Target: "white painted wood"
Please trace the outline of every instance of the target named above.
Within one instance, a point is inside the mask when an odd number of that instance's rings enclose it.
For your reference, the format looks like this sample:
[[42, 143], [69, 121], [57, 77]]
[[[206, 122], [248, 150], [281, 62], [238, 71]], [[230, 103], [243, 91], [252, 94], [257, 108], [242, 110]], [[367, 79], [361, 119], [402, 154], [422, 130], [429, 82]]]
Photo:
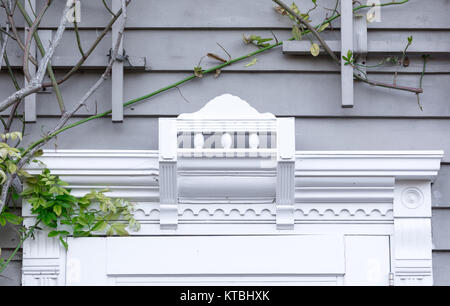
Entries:
[[108, 255], [106, 252], [106, 238], [102, 237], [90, 237], [89, 239], [68, 237], [68, 243], [70, 246], [67, 252], [66, 275], [66, 280], [65, 284], [70, 286], [85, 285], [107, 285], [107, 267], [106, 258]]
[[396, 182], [394, 204], [394, 279], [395, 285], [433, 285], [432, 270], [432, 247], [431, 224], [431, 187], [429, 181], [408, 181], [405, 180]]
[[[403, 194], [402, 190], [410, 188], [427, 188], [427, 181], [433, 180], [437, 173], [442, 152], [437, 151], [393, 152], [336, 151], [332, 152], [296, 152], [296, 200], [294, 217], [296, 226], [293, 231], [281, 231], [274, 228], [276, 213], [273, 202], [262, 202], [257, 198], [251, 198], [250, 188], [256, 191], [262, 186], [256, 180], [254, 185], [238, 183], [229, 189], [239, 190], [239, 184], [248, 192], [247, 205], [220, 201], [220, 191], [217, 198], [211, 198], [202, 204], [197, 201], [178, 204], [180, 213], [176, 232], [160, 229], [160, 207], [157, 200], [159, 190], [155, 190], [156, 202], [146, 202], [138, 203], [136, 215], [142, 226], [141, 231], [132, 235], [161, 235], [168, 237], [175, 235], [195, 235], [201, 237], [212, 235], [276, 235], [289, 236], [297, 234], [379, 235], [390, 236], [395, 240], [391, 255], [395, 264], [395, 284], [413, 283], [428, 284], [431, 278], [431, 242], [430, 219], [416, 215], [408, 208], [397, 209], [397, 213], [408, 212], [407, 217], [395, 217], [392, 213], [393, 205], [404, 205], [397, 198]], [[113, 196], [131, 196], [137, 186], [151, 184], [159, 160], [155, 151], [69, 151], [46, 151], [42, 159], [52, 171], [58, 171], [71, 185], [84, 183], [86, 193], [92, 187], [101, 188], [105, 185], [123, 191]], [[37, 254], [44, 251], [34, 251], [24, 262], [33, 269], [24, 269], [24, 284], [38, 284], [36, 275], [54, 275], [42, 282], [55, 284], [66, 268], [63, 254], [49, 256], [53, 259], [40, 258]], [[95, 257], [85, 249], [96, 250], [95, 238], [82, 238], [93, 243], [92, 248], [82, 244], [77, 251], [82, 263], [87, 259], [86, 268], [89, 280], [81, 279], [81, 283], [91, 284], [93, 280], [99, 279], [104, 281], [105, 277]], [[111, 278], [106, 281], [121, 284], [159, 284], [163, 283], [186, 284], [191, 281], [181, 278], [150, 278], [144, 276], [129, 278]], [[276, 283], [297, 284], [309, 284], [313, 283], [336, 284], [338, 278], [308, 280], [304, 279], [290, 279], [285, 282], [266, 274], [263, 279]], [[361, 249], [352, 245], [353, 254], [361, 254], [364, 259], [351, 260], [352, 263], [365, 262], [365, 252], [372, 246], [383, 249], [378, 242], [372, 242]], [[349, 283], [369, 272], [348, 265]], [[193, 196], [208, 182], [214, 187], [213, 177], [191, 182], [187, 180], [192, 186], [198, 186], [196, 190], [191, 190]], [[199, 278], [195, 284], [210, 281], [218, 283], [229, 283], [238, 281], [232, 278], [219, 278], [209, 279]], [[26, 202], [23, 211], [24, 217], [33, 220]], [[272, 165], [267, 179], [275, 181], [275, 173]], [[248, 279], [240, 283], [255, 284], [262, 279]], [[40, 250], [42, 242], [30, 241], [35, 249]], [[197, 162], [183, 167], [196, 169]], [[430, 193], [425, 189], [423, 196], [429, 200]], [[407, 205], [411, 206], [411, 199], [406, 195]], [[256, 173], [261, 179], [265, 172]], [[228, 176], [228, 180], [233, 181], [235, 176]], [[96, 254], [107, 251], [99, 249]], [[383, 262], [384, 254], [378, 261]]]
[[[123, 77], [124, 65], [122, 60], [118, 60], [113, 63], [113, 66], [111, 71], [112, 85], [112, 122], [123, 122], [123, 90], [124, 82]], [[119, 27], [122, 19], [121, 15], [112, 27], [112, 50], [114, 50], [117, 40], [119, 32]], [[111, 8], [113, 12], [119, 11], [121, 7], [121, 0], [112, 0], [112, 6]], [[122, 35], [122, 39], [118, 51], [118, 56], [122, 56], [124, 51], [123, 44], [124, 39]]]
[[[344, 262], [344, 242], [342, 236], [320, 235], [316, 236], [298, 235], [291, 236], [223, 236], [209, 237], [205, 236], [171, 237], [107, 238], [107, 274], [112, 275], [124, 275], [128, 274], [141, 275], [171, 275], [175, 274], [194, 275], [214, 275], [231, 274], [256, 275], [281, 274], [285, 275], [306, 274], [341, 274], [345, 273]], [[279, 260], [287, 256], [296, 260]], [[128, 250], [134, 250], [131, 254]], [[129, 259], [124, 262], [124, 258]]]
[[[24, 98], [24, 118], [25, 122], [36, 122], [36, 93], [29, 95]], [[31, 0], [29, 1], [25, 1], [25, 9], [31, 20], [34, 21], [35, 18], [33, 12], [36, 8], [36, 0]], [[30, 54], [35, 58], [37, 58], [36, 46], [36, 42], [32, 39], [29, 50]], [[29, 61], [28, 66], [28, 70], [29, 74], [32, 78], [36, 72], [36, 66]], [[29, 27], [26, 27], [25, 35], [24, 39], [25, 41], [28, 34]], [[24, 82], [26, 86], [28, 82], [24, 76]]]
[[160, 220], [161, 228], [168, 229], [176, 229], [178, 221], [178, 190], [177, 167], [177, 123], [175, 119], [160, 119], [159, 124], [159, 143], [160, 147], [159, 156], [159, 176], [160, 198]]
[[[47, 239], [44, 232], [24, 246], [24, 284], [61, 284], [66, 272], [70, 275], [70, 284], [203, 284], [209, 281], [219, 284], [316, 284], [386, 284], [392, 271], [395, 285], [414, 284], [431, 284], [431, 182], [436, 178], [443, 151], [295, 151], [295, 127], [293, 118], [276, 118], [270, 114], [261, 114], [237, 97], [223, 95], [196, 113], [184, 114], [177, 118], [161, 118], [159, 129], [159, 151], [106, 151], [84, 150], [48, 151], [40, 158], [50, 170], [68, 182], [75, 195], [82, 195], [93, 188], [111, 188], [110, 196], [136, 201], [135, 217], [141, 224], [141, 230], [126, 238], [92, 238], [72, 239], [76, 249], [66, 255], [54, 240]], [[28, 225], [35, 219], [26, 201], [21, 209]], [[187, 131], [194, 142], [187, 141], [179, 146], [177, 137]], [[39, 165], [28, 166], [30, 174], [40, 173]], [[211, 148], [210, 134], [215, 132], [218, 140]], [[265, 143], [265, 133], [275, 134], [270, 143]], [[296, 258], [294, 262], [277, 260], [286, 256]], [[97, 258], [106, 258], [107, 264], [98, 265]], [[245, 141], [240, 141], [236, 129], [243, 133]], [[250, 140], [249, 135], [257, 133], [257, 139]], [[217, 154], [205, 157], [204, 152]]]
[[[352, 8], [353, 2], [352, 0], [341, 0], [341, 55], [347, 55], [348, 50], [353, 52], [353, 12]], [[350, 65], [345, 65], [345, 61], [341, 59], [341, 95], [342, 107], [353, 107], [353, 67]]]
[[[65, 261], [65, 251], [57, 238], [48, 238], [49, 229], [45, 229], [43, 230], [36, 230], [34, 234], [34, 239], [28, 239], [24, 241], [23, 248], [22, 277], [22, 285], [27, 286], [50, 286], [65, 285], [65, 279], [66, 268]], [[25, 227], [29, 227], [34, 225], [36, 221], [34, 216], [25, 216], [23, 223]]]
[[294, 213], [295, 191], [295, 122], [294, 118], [283, 118], [281, 119], [277, 119], [277, 173], [276, 196], [276, 205], [277, 229], [293, 229], [294, 225]]
[[390, 245], [389, 236], [349, 236], [351, 235], [345, 237], [345, 250], [346, 266], [345, 285], [356, 286], [378, 285], [387, 286], [389, 285], [390, 262]]

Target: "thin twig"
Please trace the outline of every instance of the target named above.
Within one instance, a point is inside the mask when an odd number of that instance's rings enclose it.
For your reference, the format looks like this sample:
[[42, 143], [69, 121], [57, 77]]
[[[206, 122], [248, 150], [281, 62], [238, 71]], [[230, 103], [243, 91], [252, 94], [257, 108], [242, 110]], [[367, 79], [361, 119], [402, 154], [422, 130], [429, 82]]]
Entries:
[[[13, 16], [13, 10], [12, 10], [5, 4], [3, 0], [0, 0], [0, 1], [5, 9], [6, 15], [8, 20], [8, 24], [9, 24], [16, 42], [22, 51], [25, 51], [25, 46], [21, 39], [21, 37], [18, 32]], [[37, 68], [38, 64], [38, 63], [35, 57], [29, 54], [29, 59]]]
[[[122, 9], [120, 9], [117, 13], [111, 20], [94, 42], [85, 54], [85, 56], [80, 59], [75, 66], [72, 67], [70, 71], [65, 74], [62, 78], [57, 81], [57, 84], [61, 84], [70, 78], [75, 72], [79, 70], [79, 69], [96, 48], [101, 41], [111, 29], [113, 24], [115, 23], [122, 13]], [[47, 82], [42, 84], [42, 87], [45, 88], [53, 86], [51, 82]]]
[[[70, 112], [65, 112], [59, 121], [55, 126], [47, 135], [53, 135], [57, 131], [63, 128], [69, 119], [83, 106], [84, 106], [87, 100], [103, 83], [110, 75], [111, 70], [113, 65], [117, 59], [119, 50], [123, 35], [127, 18], [127, 12], [126, 7], [129, 2], [125, 0], [121, 0], [122, 6], [122, 14], [121, 23], [120, 23], [116, 42], [109, 63], [104, 72], [97, 82], [87, 91]], [[24, 152], [23, 156], [17, 164], [17, 168], [20, 169], [26, 164], [43, 145], [49, 141], [53, 137], [46, 137], [46, 140], [42, 142], [29, 151]]]
[[336, 63], [340, 65], [340, 61], [339, 59], [324, 40], [319, 34], [317, 30], [308, 22], [303, 18], [294, 12], [291, 8], [281, 1], [279, 0], [272, 0], [280, 6], [285, 10], [291, 15], [295, 17], [299, 22], [308, 28], [311, 33], [315, 36], [325, 50], [331, 57]]
[[49, 7], [52, 1], [51, 0], [47, 0], [37, 16], [28, 30], [28, 32], [25, 43], [25, 48], [23, 60], [23, 70], [26, 78], [28, 82], [32, 79], [29, 73], [28, 63], [29, 61], [29, 57], [32, 39], [45, 13]]
[[[419, 82], [419, 87], [422, 88], [423, 88], [423, 80], [426, 70], [427, 58], [428, 60], [429, 55], [422, 55], [423, 61], [423, 68]], [[416, 94], [417, 98], [417, 102], [419, 107], [422, 112], [423, 110], [423, 108], [420, 101], [420, 94], [418, 93]]]
[[114, 14], [114, 13], [109, 7], [106, 3], [105, 0], [102, 0], [103, 4], [106, 9], [112, 16], [116, 16], [116, 14]]
[[220, 44], [217, 42], [215, 43], [226, 53], [229, 58], [230, 61], [232, 58], [232, 57], [228, 51]]
[[[1, 111], [7, 108], [24, 97], [39, 90], [41, 87], [42, 82], [50, 60], [54, 54], [55, 50], [61, 39], [65, 30], [67, 20], [66, 15], [71, 7], [70, 2], [72, 1], [68, 0], [65, 7], [61, 17], [59, 25], [55, 35], [50, 44], [47, 51], [43, 57], [37, 71], [35, 75], [27, 85], [22, 89], [17, 91], [4, 100], [0, 103], [0, 107]], [[7, 179], [3, 185], [0, 200], [0, 213], [6, 204], [6, 200], [8, 196], [10, 186], [12, 182], [15, 177], [15, 174], [7, 174]], [[22, 167], [17, 167], [20, 169]]]
[[[330, 56], [339, 67], [341, 62], [328, 45], [323, 39], [318, 32], [315, 27], [303, 18], [297, 14], [288, 6], [280, 0], [271, 0], [279, 5], [290, 14], [294, 17], [302, 24], [308, 28], [311, 33], [315, 36], [325, 50]], [[396, 84], [390, 84], [382, 82], [374, 81], [364, 78], [360, 76], [355, 72], [353, 74], [355, 78], [370, 85], [388, 88], [395, 89], [403, 91], [407, 91], [415, 93], [421, 93], [424, 91], [420, 88], [415, 88], [403, 86], [400, 86]], [[409, 2], [407, 0], [400, 2], [385, 3], [377, 6], [383, 6], [395, 4], [399, 4]], [[358, 9], [366, 7], [367, 6], [359, 6]], [[357, 9], [352, 9], [354, 11]]]
[[82, 57], [84, 58], [85, 56], [82, 46], [79, 32], [78, 28], [78, 24], [76, 20], [74, 20], [74, 29], [76, 37], [76, 38], [78, 49]]
[[[60, 129], [51, 134], [48, 135], [44, 138], [38, 140], [28, 146], [24, 152], [25, 155], [46, 140], [62, 133], [70, 129], [96, 119], [105, 117], [111, 114], [112, 110], [111, 109], [80, 120], [79, 120]], [[232, 59], [225, 63], [220, 64], [208, 69], [202, 71], [203, 76], [204, 75], [215, 72], [234, 63], [242, 61], [256, 55], [280, 46], [284, 43], [280, 42], [272, 44], [236, 58]], [[195, 74], [190, 75], [190, 76], [147, 94], [123, 103], [123, 107], [127, 107], [167, 91], [175, 87], [198, 78]], [[339, 13], [327, 19], [326, 22], [331, 22], [339, 18]], [[353, 9], [354, 12], [364, 8], [371, 7], [373, 6], [360, 6]], [[310, 33], [310, 30], [306, 30], [302, 32], [302, 36]], [[398, 4], [397, 2], [392, 4]], [[389, 5], [388, 3], [383, 5]], [[294, 40], [292, 38], [288, 40]], [[319, 24], [316, 29], [320, 26]]]
[[[46, 69], [51, 82], [54, 89], [58, 104], [60, 108], [62, 115], [65, 111], [65, 107], [61, 92], [56, 79], [52, 66], [48, 61]], [[21, 3], [17, 1], [17, 6], [19, 10], [23, 16], [28, 25], [31, 27], [33, 23], [30, 17], [25, 9]], [[43, 45], [37, 32], [34, 32], [33, 36], [34, 36], [35, 41], [40, 53], [44, 58], [46, 51]], [[74, 1], [68, 0], [65, 6], [71, 8], [76, 4], [72, 2]], [[41, 80], [40, 85], [43, 84]]]

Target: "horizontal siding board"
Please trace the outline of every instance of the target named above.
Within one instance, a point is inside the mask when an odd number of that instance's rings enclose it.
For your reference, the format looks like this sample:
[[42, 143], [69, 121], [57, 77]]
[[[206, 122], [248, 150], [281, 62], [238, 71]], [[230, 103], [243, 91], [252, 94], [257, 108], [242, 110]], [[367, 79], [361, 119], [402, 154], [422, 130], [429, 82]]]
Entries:
[[[340, 104], [340, 76], [335, 73], [293, 73], [289, 72], [279, 73], [241, 73], [224, 71], [216, 80], [212, 75], [199, 79], [195, 79], [178, 87], [180, 91], [174, 89], [135, 104], [124, 111], [126, 116], [174, 116], [181, 113], [197, 111], [207, 102], [216, 96], [227, 93], [239, 96], [248, 102], [260, 112], [271, 112], [278, 116], [319, 117], [341, 117], [345, 118], [356, 117], [405, 117], [418, 118], [425, 117], [450, 118], [450, 103], [448, 103], [448, 84], [450, 84], [450, 75], [431, 74], [424, 77], [423, 84], [425, 91], [421, 96], [422, 112], [418, 106], [416, 96], [411, 93], [376, 87], [357, 82], [355, 84], [355, 108], [343, 109]], [[162, 73], [126, 72], [124, 79], [124, 102], [147, 94], [187, 77], [188, 73]], [[99, 73], [86, 71], [77, 75], [60, 87], [68, 109], [77, 102], [80, 97], [99, 77]], [[89, 100], [86, 107], [82, 108], [78, 114], [91, 114], [111, 109], [111, 87], [109, 79]], [[40, 116], [58, 115], [59, 111], [54, 95], [39, 93], [37, 97], [37, 111]], [[398, 83], [407, 86], [418, 86], [420, 76], [413, 74], [403, 74], [398, 76]], [[372, 78], [379, 81], [392, 82], [392, 74], [373, 74]], [[1, 91], [0, 96], [13, 90], [11, 83], [6, 81], [5, 85], [0, 83], [0, 87], [8, 87], [9, 91]]]
[[[154, 118], [137, 118], [125, 119], [123, 123], [113, 123], [110, 118], [104, 118], [91, 121], [70, 130], [50, 141], [45, 148], [54, 149], [115, 149], [119, 150], [148, 149], [158, 149], [158, 120]], [[36, 139], [42, 135], [42, 131], [47, 131], [53, 127], [58, 120], [54, 118], [41, 118], [38, 123], [28, 124], [26, 130], [25, 143], [29, 143], [30, 140]], [[77, 120], [71, 119], [68, 124]]]
[[[265, 2], [258, 0], [218, 0], [214, 1], [206, 0], [150, 0], [133, 0], [129, 8], [129, 16], [134, 16], [127, 21], [127, 27], [140, 28], [269, 28], [291, 28], [291, 23], [289, 19], [276, 13], [272, 8], [273, 4], [269, 1]], [[446, 0], [433, 0], [433, 5], [423, 5], [422, 0], [412, 0], [403, 5], [381, 8], [381, 22], [374, 22], [369, 24], [369, 28], [421, 28], [436, 29], [449, 28], [448, 17], [450, 13], [450, 3]], [[81, 20], [79, 27], [100, 27], [105, 25], [109, 19], [109, 15], [103, 7], [100, 1], [82, 1]], [[42, 27], [55, 27], [58, 23], [60, 12], [62, 12], [65, 1], [55, 1], [42, 22]], [[312, 12], [311, 16], [314, 23], [320, 22], [328, 11], [321, 9]], [[297, 0], [296, 2], [303, 11], [312, 7], [311, 0]], [[334, 7], [335, 0], [322, 0], [320, 4], [324, 7], [330, 8]], [[339, 26], [338, 20], [334, 26]], [[37, 1], [42, 5], [43, 1]]]
[[[450, 142], [443, 141], [448, 135], [450, 128], [450, 121], [446, 120], [384, 119], [342, 119], [326, 118], [322, 119], [298, 118], [296, 122], [296, 150], [445, 150], [444, 161], [450, 162]], [[52, 140], [47, 147], [51, 149], [56, 147], [60, 149], [158, 149], [158, 137], [157, 118], [133, 117], [126, 117], [123, 123], [112, 123], [110, 118], [97, 119], [69, 130], [60, 135], [56, 140]], [[41, 118], [37, 124], [27, 124], [25, 143], [26, 143], [42, 134], [41, 127], [45, 131], [52, 127], [56, 122], [57, 118]]]
[[[450, 164], [442, 164], [437, 178], [432, 186], [432, 200], [433, 206], [438, 207], [446, 207], [450, 208]], [[450, 218], [449, 221], [450, 224]]]
[[[227, 55], [216, 43], [223, 45], [233, 57], [238, 57], [258, 49], [254, 46], [243, 44], [242, 35], [258, 34], [263, 37], [272, 38], [272, 33], [268, 30], [207, 30], [128, 30], [125, 34], [125, 50], [130, 59], [131, 65], [138, 65], [142, 62], [142, 58], [147, 57], [150, 66], [153, 71], [192, 71], [199, 61], [208, 51], [228, 59]], [[327, 71], [339, 72], [339, 67], [332, 62], [324, 52], [317, 58], [312, 57], [308, 50], [308, 55], [288, 55], [282, 53], [282, 48], [278, 47], [257, 56], [258, 63], [250, 67], [245, 67], [244, 61], [227, 67], [228, 71]], [[73, 30], [68, 30], [63, 37], [62, 41], [56, 50], [52, 63], [55, 69], [63, 69], [76, 64], [80, 58]], [[403, 30], [387, 31], [371, 30], [369, 34], [369, 41], [390, 43], [399, 42], [399, 48], [393, 48], [386, 55], [399, 55], [406, 44], [406, 39], [412, 32]], [[450, 45], [450, 31], [422, 31], [413, 33], [414, 38], [411, 49], [426, 45], [433, 47], [431, 42], [439, 42], [444, 45]], [[111, 37], [108, 33], [82, 67], [86, 69], [99, 68], [106, 66], [108, 59], [107, 54], [111, 47]], [[450, 73], [450, 57], [443, 55], [434, 55], [428, 60], [427, 73]], [[381, 72], [399, 71], [410, 73], [422, 73], [423, 63], [420, 55], [410, 56], [410, 65], [405, 68], [401, 68], [384, 65], [374, 70]], [[13, 41], [8, 46], [9, 57], [12, 66], [19, 68], [22, 64], [22, 52]], [[86, 51], [99, 34], [97, 30], [81, 30], [80, 35], [83, 47]], [[279, 41], [288, 39], [291, 35], [291, 31], [279, 30], [273, 32]], [[326, 31], [322, 33], [326, 40], [337, 40], [340, 36], [339, 31]], [[205, 57], [201, 63], [202, 68], [214, 67], [219, 62]], [[381, 60], [382, 56], [369, 54], [367, 65], [377, 65]], [[305, 43], [310, 44], [307, 39]], [[450, 52], [450, 47], [446, 50]]]
[[12, 261], [2, 273], [2, 275], [0, 275], [0, 286], [20, 286], [21, 284], [21, 276], [22, 262], [20, 261]]
[[16, 228], [12, 225], [8, 223], [5, 227], [1, 227], [0, 230], [0, 248], [6, 248], [4, 249], [11, 248], [15, 248], [19, 242], [20, 238], [17, 232], [18, 228]]
[[439, 286], [450, 286], [450, 252], [433, 251], [433, 275], [434, 285]]
[[433, 208], [432, 223], [433, 244], [433, 248], [437, 250], [450, 250], [450, 208], [437, 208]]

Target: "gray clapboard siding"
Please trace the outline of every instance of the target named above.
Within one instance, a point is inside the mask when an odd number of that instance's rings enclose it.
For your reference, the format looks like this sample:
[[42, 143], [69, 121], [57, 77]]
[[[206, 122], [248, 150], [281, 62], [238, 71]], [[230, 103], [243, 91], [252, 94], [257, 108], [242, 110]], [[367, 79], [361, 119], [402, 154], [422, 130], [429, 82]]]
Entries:
[[[450, 208], [450, 164], [447, 163], [443, 163], [439, 172], [439, 174], [432, 186], [432, 202], [433, 206], [438, 207], [446, 207]], [[446, 221], [450, 223], [450, 220]]]
[[[448, 97], [450, 80], [450, 59], [448, 55], [431, 57], [427, 67], [422, 98], [423, 112], [419, 110], [414, 95], [355, 83], [355, 109], [340, 108], [340, 80], [337, 67], [326, 57], [296, 56], [283, 55], [280, 47], [257, 56], [258, 64], [245, 68], [246, 60], [227, 67], [217, 80], [210, 76], [180, 86], [182, 93], [191, 102], [186, 102], [175, 89], [126, 109], [124, 123], [112, 123], [111, 118], [99, 119], [66, 132], [50, 143], [49, 148], [95, 149], [157, 149], [157, 117], [162, 116], [174, 116], [180, 113], [196, 111], [210, 99], [225, 92], [240, 95], [260, 111], [268, 111], [280, 116], [296, 116], [297, 150], [378, 150], [445, 149], [444, 163], [436, 181], [432, 186], [433, 204], [434, 280], [437, 285], [450, 284], [450, 208], [450, 178], [450, 143], [448, 133], [450, 126], [450, 102]], [[242, 33], [271, 37], [270, 28], [281, 41], [290, 37], [291, 21], [273, 12], [271, 0], [215, 0], [133, 0], [130, 6], [124, 46], [132, 60], [147, 56], [152, 72], [125, 72], [125, 100], [143, 95], [189, 75], [201, 56], [211, 52], [227, 57], [216, 43], [221, 43], [235, 58], [256, 48], [242, 43]], [[450, 2], [446, 0], [412, 0], [404, 6], [382, 8], [381, 22], [369, 24], [369, 40], [406, 41], [406, 37], [412, 34], [416, 44], [439, 41], [448, 42], [450, 31]], [[109, 33], [82, 69], [73, 79], [61, 86], [68, 107], [74, 104], [78, 96], [97, 80], [107, 60], [106, 54], [112, 45]], [[110, 19], [100, 1], [82, 0], [82, 20], [80, 24], [83, 46], [88, 47]], [[40, 93], [38, 97], [38, 122], [27, 126], [25, 142], [35, 138], [53, 126], [59, 113], [54, 96]], [[53, 63], [58, 71], [74, 64], [79, 57], [72, 30], [68, 30], [57, 50]], [[90, 100], [87, 107], [80, 111], [81, 115], [95, 114], [97, 101], [97, 112], [111, 108], [111, 85], [107, 81]], [[399, 84], [417, 87], [422, 65], [421, 56], [410, 56], [410, 65], [399, 78]], [[51, 30], [57, 26], [64, 1], [56, 1], [40, 25]], [[0, 231], [0, 246], [7, 255], [17, 243], [15, 232], [10, 228]], [[9, 278], [0, 277], [0, 285], [20, 284], [20, 262], [14, 261], [5, 273]], [[0, 75], [0, 100], [14, 90], [3, 69]], [[392, 81], [392, 73], [396, 68], [382, 67], [373, 77], [381, 81]], [[8, 50], [16, 53], [10, 57], [13, 67], [21, 66], [21, 56], [14, 42], [10, 42]], [[339, 31], [326, 31], [324, 35], [326, 39], [340, 39]], [[310, 7], [311, 0], [296, 0], [301, 9]], [[217, 62], [206, 58], [202, 62], [202, 67], [213, 67]], [[320, 0], [319, 4], [331, 8], [335, 0]], [[376, 64], [381, 57], [370, 55], [368, 64]], [[19, 13], [17, 24], [23, 27], [24, 23]], [[337, 30], [340, 24], [337, 20], [332, 27]], [[4, 24], [4, 16], [0, 14], [0, 24]], [[319, 15], [312, 17], [316, 21], [323, 17]], [[20, 82], [24, 77], [18, 72]], [[42, 6], [43, 0], [36, 0]]]
[[[288, 19], [278, 14], [270, 7], [274, 6], [271, 1], [251, 0], [242, 1], [238, 0], [191, 0], [187, 1], [171, 0], [133, 0], [129, 10], [129, 15], [134, 17], [129, 19], [127, 26], [133, 28], [270, 28], [290, 28], [290, 23]], [[368, 27], [381, 29], [392, 28], [410, 28], [449, 29], [448, 17], [450, 13], [450, 3], [446, 0], [432, 0], [433, 5], [424, 5], [422, 0], [413, 0], [403, 5], [382, 10], [381, 22], [372, 22]], [[102, 27], [109, 19], [108, 14], [102, 6], [101, 1], [82, 1], [81, 18], [80, 27]], [[65, 2], [58, 1], [49, 10], [48, 17], [42, 21], [42, 27], [54, 27], [57, 23]], [[324, 9], [311, 13], [312, 20], [322, 20], [326, 12]], [[306, 10], [312, 7], [311, 1], [296, 0], [302, 10]], [[320, 0], [322, 7], [333, 8], [335, 0]], [[338, 20], [336, 26], [340, 25]]]
[[[1, 227], [0, 230], [0, 247], [3, 251], [3, 249], [11, 249], [15, 248], [20, 240], [16, 227], [8, 223], [5, 227]], [[2, 259], [3, 257], [4, 259], [4, 255], [2, 250]], [[18, 214], [20, 215], [20, 211]]]
[[433, 274], [434, 284], [438, 286], [448, 286], [450, 283], [450, 251], [433, 251]]
[[[256, 34], [269, 38], [273, 38], [272, 32], [264, 29], [220, 30], [197, 29], [199, 30], [128, 30], [125, 34], [125, 49], [129, 57], [131, 65], [140, 67], [145, 56], [152, 71], [192, 71], [194, 67], [207, 52], [212, 52], [228, 60], [227, 54], [216, 44], [220, 42], [234, 58], [258, 49], [254, 46], [243, 44], [242, 35]], [[384, 55], [399, 55], [406, 44], [406, 40], [409, 35], [413, 35], [414, 41], [411, 50], [415, 49], [420, 55], [412, 55], [408, 52], [410, 59], [410, 65], [399, 70], [404, 73], [422, 73], [423, 63], [420, 54], [428, 52], [422, 51], [432, 47], [432, 42], [438, 42], [442, 45], [449, 46], [446, 50], [450, 53], [450, 31], [429, 31], [393, 30], [386, 31], [372, 30], [368, 32], [369, 41], [378, 42], [398, 42], [398, 47], [392, 47], [390, 52]], [[309, 53], [305, 56], [289, 56], [279, 51], [283, 48], [279, 47], [257, 56], [258, 63], [250, 67], [238, 63], [226, 68], [227, 71], [291, 71], [295, 72], [314, 71], [339, 72], [339, 67], [332, 62], [324, 52], [317, 58], [313, 58]], [[74, 31], [67, 30], [52, 60], [52, 64], [55, 69], [66, 69], [76, 64], [81, 57], [78, 51]], [[100, 69], [107, 65], [108, 59], [107, 55], [111, 47], [111, 37], [108, 33], [81, 68], [84, 69]], [[450, 73], [450, 57], [446, 55], [434, 55], [428, 60], [427, 73]], [[13, 67], [21, 69], [22, 61], [22, 53], [16, 43], [9, 43], [8, 48], [9, 59]], [[85, 51], [99, 35], [99, 31], [86, 29], [79, 32]], [[291, 37], [291, 32], [284, 30], [273, 31], [279, 41], [283, 41]], [[323, 36], [328, 40], [338, 40], [340, 35], [339, 31], [324, 31]], [[368, 66], [378, 64], [382, 58], [378, 55], [369, 54]], [[203, 68], [215, 66], [219, 62], [205, 57], [201, 64]], [[376, 72], [393, 72], [399, 68], [386, 65], [377, 68]], [[305, 43], [310, 44], [307, 39]]]
[[433, 246], [435, 250], [450, 250], [450, 207], [442, 208], [435, 207], [433, 210], [433, 222], [432, 226], [433, 232]]
[[20, 286], [21, 284], [21, 271], [22, 265], [21, 261], [11, 261], [7, 268], [5, 270], [0, 277], [0, 286]]
[[[370, 86], [362, 83], [355, 83], [355, 107], [351, 109], [343, 109], [340, 105], [340, 76], [335, 73], [296, 73], [288, 72], [278, 73], [274, 72], [258, 73], [247, 72], [243, 73], [223, 72], [216, 80], [212, 75], [178, 86], [182, 94], [189, 102], [185, 101], [178, 90], [174, 89], [136, 104], [124, 111], [126, 116], [175, 116], [181, 113], [196, 111], [212, 98], [224, 93], [229, 93], [240, 96], [261, 112], [271, 112], [278, 116], [325, 117], [373, 117], [450, 118], [450, 104], [448, 100], [448, 84], [450, 84], [450, 74], [428, 74], [423, 81], [425, 91], [420, 100], [424, 108], [423, 113], [418, 106], [416, 96], [411, 93]], [[149, 93], [188, 76], [188, 73], [147, 73], [129, 72], [125, 74], [124, 102]], [[67, 106], [74, 105], [80, 92], [84, 92], [100, 77], [98, 72], [83, 72], [61, 86]], [[108, 80], [89, 100], [88, 107], [80, 110], [80, 114], [95, 114], [95, 100], [98, 112], [111, 109], [111, 86]], [[37, 99], [38, 111], [39, 116], [58, 115], [60, 110], [56, 106], [55, 98], [46, 94], [38, 94]], [[399, 84], [414, 86], [418, 86], [420, 76], [415, 74], [405, 74], [398, 77]], [[372, 77], [380, 81], [392, 82], [392, 74], [377, 74]], [[242, 66], [246, 63], [237, 63]], [[260, 62], [265, 60], [262, 56]]]

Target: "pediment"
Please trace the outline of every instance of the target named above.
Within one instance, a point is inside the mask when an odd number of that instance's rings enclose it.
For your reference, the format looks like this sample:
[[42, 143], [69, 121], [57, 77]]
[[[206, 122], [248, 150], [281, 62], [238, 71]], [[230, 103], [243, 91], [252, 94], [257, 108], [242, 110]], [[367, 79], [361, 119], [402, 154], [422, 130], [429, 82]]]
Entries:
[[217, 120], [224, 119], [251, 119], [266, 120], [275, 119], [274, 115], [270, 113], [260, 113], [248, 103], [239, 97], [229, 94], [223, 94], [211, 100], [198, 111], [193, 113], [185, 113], [178, 116], [177, 118], [183, 120], [194, 120], [217, 119]]

